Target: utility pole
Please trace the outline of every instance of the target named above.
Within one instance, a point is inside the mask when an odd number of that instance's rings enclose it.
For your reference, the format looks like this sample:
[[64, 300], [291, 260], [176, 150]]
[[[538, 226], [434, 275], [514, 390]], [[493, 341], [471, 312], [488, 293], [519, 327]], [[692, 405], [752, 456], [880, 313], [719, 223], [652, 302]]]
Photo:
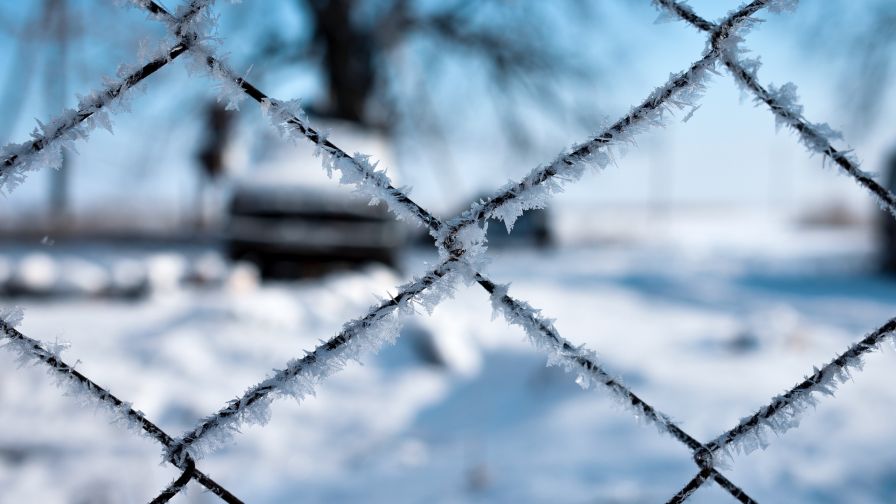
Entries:
[[[67, 9], [67, 0], [44, 0], [44, 20], [45, 30], [52, 38], [46, 63], [45, 88], [46, 105], [53, 114], [66, 107], [67, 91], [69, 24]], [[63, 148], [62, 155], [62, 162], [59, 168], [50, 173], [48, 208], [50, 224], [66, 225], [69, 215], [69, 153]]]

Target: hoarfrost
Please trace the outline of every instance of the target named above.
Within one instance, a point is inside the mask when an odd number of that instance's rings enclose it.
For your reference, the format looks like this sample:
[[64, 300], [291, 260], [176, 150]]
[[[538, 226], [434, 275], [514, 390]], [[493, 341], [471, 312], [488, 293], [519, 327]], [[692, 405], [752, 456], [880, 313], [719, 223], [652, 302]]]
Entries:
[[[336, 337], [322, 344], [313, 351], [306, 351], [304, 357], [290, 360], [284, 369], [277, 370], [266, 379], [250, 388], [239, 398], [231, 400], [224, 409], [201, 420], [200, 427], [178, 441], [168, 455], [179, 463], [183, 461], [187, 453], [196, 458], [200, 457], [230, 443], [243, 425], [265, 425], [271, 418], [270, 406], [277, 397], [291, 397], [298, 401], [315, 394], [317, 386], [330, 376], [342, 370], [350, 360], [360, 361], [361, 355], [377, 350], [385, 344], [394, 342], [401, 326], [401, 316], [407, 309], [406, 304], [379, 310], [374, 316], [348, 322]], [[187, 447], [185, 452], [180, 446]]]
[[768, 86], [769, 93], [769, 97], [774, 103], [772, 107], [775, 114], [776, 131], [779, 131], [781, 126], [785, 126], [790, 125], [793, 120], [802, 117], [803, 110], [803, 106], [799, 104], [796, 84], [789, 82], [777, 88], [773, 83]]
[[[30, 172], [62, 166], [62, 148], [76, 152], [75, 141], [86, 140], [95, 128], [100, 127], [112, 133], [112, 121], [109, 113], [129, 111], [125, 94], [136, 85], [130, 82], [132, 73], [116, 79], [105, 78], [105, 87], [91, 92], [85, 96], [79, 96], [76, 109], [67, 108], [58, 116], [45, 123], [37, 119], [37, 125], [31, 133], [31, 140], [23, 143], [9, 143], [0, 150], [0, 158], [2, 162], [0, 169], [0, 192], [9, 193], [25, 180]], [[141, 63], [141, 66], [153, 60], [167, 57], [173, 47], [168, 47], [160, 50]]]
[[[295, 132], [315, 143], [315, 154], [320, 156], [323, 168], [332, 179], [337, 171], [340, 183], [354, 186], [355, 191], [364, 196], [373, 204], [382, 201], [398, 219], [416, 223], [424, 222], [432, 227], [434, 223], [425, 221], [428, 215], [408, 198], [409, 187], [394, 187], [385, 170], [378, 169], [376, 163], [370, 161], [370, 156], [359, 153], [350, 156], [327, 140], [327, 134], [318, 132], [309, 125], [309, 121], [298, 100], [284, 101], [267, 98], [259, 99], [262, 110], [282, 136], [293, 140]], [[212, 52], [206, 48], [193, 49], [197, 53], [194, 60], [206, 66], [210, 77], [220, 84], [219, 100], [227, 102], [228, 107], [236, 107], [245, 96], [245, 79], [237, 76], [221, 59], [212, 56]]]
[[47, 372], [53, 379], [56, 386], [63, 390], [64, 395], [71, 397], [81, 405], [92, 409], [105, 411], [111, 418], [112, 423], [121, 425], [130, 430], [149, 434], [143, 430], [144, 418], [141, 412], [133, 410], [130, 403], [121, 401], [108, 391], [76, 372], [74, 368], [63, 361], [61, 355], [70, 345], [66, 342], [44, 343], [26, 336], [13, 328], [21, 321], [22, 313], [21, 308], [3, 308], [0, 312], [0, 338], [5, 340], [2, 347], [14, 353], [20, 365], [37, 365], [41, 363], [47, 367]]
[[716, 55], [711, 50], [705, 55], [684, 72], [672, 74], [666, 84], [657, 88], [639, 105], [633, 108], [626, 116], [605, 128], [597, 135], [565, 152], [549, 164], [536, 168], [519, 181], [508, 183], [486, 200], [475, 203], [460, 216], [448, 222], [446, 227], [436, 234], [437, 242], [442, 249], [451, 250], [484, 247], [484, 242], [473, 242], [458, 240], [458, 231], [493, 217], [503, 221], [508, 231], [512, 230], [515, 220], [527, 210], [545, 207], [552, 196], [562, 191], [565, 185], [581, 178], [587, 165], [603, 170], [613, 158], [610, 148], [620, 150], [627, 144], [634, 144], [635, 135], [665, 123], [666, 116], [676, 110], [696, 109], [697, 102], [703, 95], [708, 74], [715, 72]]
[[330, 178], [336, 178], [337, 172], [339, 183], [354, 187], [355, 192], [367, 198], [372, 206], [382, 201], [398, 219], [419, 224], [424, 221], [419, 209], [407, 198], [412, 188], [405, 186], [396, 188], [385, 170], [378, 168], [378, 163], [371, 160], [371, 156], [356, 152], [352, 157], [328, 141], [328, 134], [319, 132], [310, 127], [308, 119], [298, 100], [286, 102], [273, 99], [262, 99], [262, 108], [274, 126], [282, 135], [291, 138], [295, 131], [307, 138], [315, 144], [315, 154], [321, 158], [322, 167]]
[[694, 114], [702, 105], [697, 105], [692, 107], [682, 119], [682, 122], [685, 123], [689, 121], [693, 116]]
[[211, 8], [214, 4], [216, 0], [191, 0], [190, 2], [178, 6], [174, 14], [174, 19], [170, 21], [170, 25], [174, 34], [178, 34], [182, 37], [189, 37], [199, 42], [203, 42], [211, 40], [216, 40], [217, 28], [219, 16], [213, 13]]
[[312, 351], [306, 351], [304, 356], [289, 361], [284, 369], [277, 370], [265, 380], [251, 387], [239, 398], [229, 401], [227, 405], [216, 413], [201, 420], [198, 426], [178, 440], [167, 455], [169, 459], [182, 463], [188, 453], [197, 458], [229, 443], [244, 424], [266, 424], [271, 417], [270, 405], [278, 397], [288, 396], [300, 401], [315, 394], [316, 387], [327, 378], [344, 368], [350, 360], [361, 362], [361, 357], [395, 341], [405, 317], [414, 313], [414, 302], [428, 311], [445, 297], [453, 294], [453, 286], [458, 277], [458, 261], [442, 263], [425, 275], [399, 287], [398, 294], [371, 307], [364, 317], [347, 322], [336, 336], [322, 343]]
[[815, 367], [812, 374], [805, 377], [804, 381], [785, 393], [774, 397], [771, 402], [749, 417], [744, 417], [736, 427], [718, 437], [707, 446], [714, 452], [720, 451], [729, 459], [736, 453], [747, 454], [767, 446], [767, 438], [770, 434], [781, 435], [787, 431], [799, 426], [801, 414], [810, 407], [815, 407], [818, 402], [817, 396], [833, 396], [839, 385], [851, 380], [851, 370], [861, 370], [863, 365], [862, 355], [878, 349], [888, 340], [892, 342], [896, 323], [896, 319], [892, 319], [886, 324], [870, 334], [821, 368]]
[[19, 306], [8, 306], [6, 307], [0, 307], [0, 319], [11, 327], [16, 327], [20, 325], [24, 317], [24, 309]]
[[252, 69], [252, 65], [241, 75], [225, 64], [221, 57], [212, 57], [213, 53], [210, 45], [219, 43], [218, 39], [207, 35], [203, 41], [197, 41], [192, 43], [189, 53], [187, 71], [191, 74], [195, 73], [204, 75], [213, 81], [216, 92], [216, 102], [225, 104], [225, 110], [232, 111], [238, 111], [241, 103], [246, 99], [246, 93], [243, 86]]
[[[0, 157], [3, 161], [0, 170], [0, 192], [10, 192], [25, 180], [27, 173], [47, 168], [57, 168], [62, 164], [62, 148], [75, 151], [74, 141], [87, 139], [92, 130], [98, 126], [112, 132], [112, 123], [109, 112], [128, 111], [125, 94], [139, 83], [132, 82], [140, 67], [122, 65], [118, 71], [119, 79], [104, 78], [104, 88], [78, 98], [77, 109], [65, 109], [62, 113], [45, 124], [39, 121], [31, 135], [33, 140], [22, 143], [11, 143], [0, 149]], [[158, 15], [177, 36], [168, 38], [169, 44], [161, 44], [153, 51], [149, 50], [149, 44], [141, 43], [138, 49], [138, 60], [142, 66], [152, 61], [170, 61], [172, 51], [188, 38], [197, 47], [213, 39], [217, 18], [206, 8], [214, 2], [210, 0], [195, 0], [188, 5], [180, 7], [178, 12], [181, 17]], [[133, 4], [146, 8], [145, 1], [132, 0]]]
[[530, 342], [538, 349], [548, 354], [547, 365], [561, 367], [565, 372], [575, 374], [575, 381], [582, 389], [588, 389], [595, 384], [600, 384], [606, 387], [619, 405], [633, 413], [636, 418], [654, 424], [661, 433], [668, 433], [673, 422], [667, 417], [657, 412], [634, 396], [622, 383], [620, 379], [611, 375], [603, 369], [596, 353], [582, 346], [575, 346], [558, 334], [553, 324], [553, 320], [542, 317], [541, 312], [525, 302], [510, 297], [508, 293], [509, 285], [494, 285], [490, 296], [494, 319], [499, 313], [509, 323], [523, 328]]
[[739, 60], [737, 54], [727, 53], [724, 57], [736, 80], [742, 89], [754, 93], [757, 104], [766, 104], [775, 115], [776, 129], [780, 129], [780, 125], [786, 125], [797, 133], [800, 143], [805, 146], [810, 153], [822, 155], [824, 160], [830, 160], [851, 176], [862, 186], [872, 193], [881, 208], [896, 217], [896, 195], [882, 185], [871, 175], [860, 168], [860, 163], [850, 149], [840, 150], [833, 147], [832, 142], [844, 139], [843, 135], [826, 123], [810, 123], [803, 116], [803, 108], [798, 99], [796, 86], [791, 82], [778, 87], [771, 84], [767, 90], [760, 85], [757, 76], [759, 60]]
[[[241, 103], [245, 100], [246, 96], [242, 88], [235, 82], [223, 76], [216, 79], [218, 83], [217, 87], [218, 91], [216, 99], [218, 103], [224, 103], [226, 111], [238, 111]], [[240, 79], [240, 81], [245, 81], [248, 77], [252, 69], [251, 65]]]

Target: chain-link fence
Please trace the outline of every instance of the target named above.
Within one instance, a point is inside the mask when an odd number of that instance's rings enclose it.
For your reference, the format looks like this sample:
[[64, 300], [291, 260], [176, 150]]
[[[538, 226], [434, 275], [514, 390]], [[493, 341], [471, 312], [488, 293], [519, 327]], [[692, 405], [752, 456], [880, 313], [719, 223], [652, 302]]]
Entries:
[[162, 444], [165, 460], [184, 471], [151, 502], [166, 502], [195, 480], [228, 503], [243, 502], [197, 467], [197, 460], [208, 451], [228, 442], [244, 423], [264, 423], [270, 418], [269, 405], [278, 397], [289, 396], [299, 399], [313, 392], [316, 385], [354, 359], [396, 337], [403, 318], [422, 307], [429, 310], [451, 294], [457, 281], [477, 283], [489, 293], [494, 309], [510, 323], [521, 326], [535, 346], [549, 354], [549, 362], [576, 374], [579, 385], [601, 385], [638, 417], [654, 425], [690, 449], [698, 472], [669, 502], [682, 502], [708, 481], [714, 481], [740, 502], [756, 502], [717, 469], [728, 459], [766, 445], [768, 432], [781, 433], [795, 426], [803, 409], [847, 379], [849, 370], [861, 364], [862, 355], [875, 350], [896, 332], [896, 319], [889, 320], [832, 361], [820, 367], [794, 387], [711, 441], [702, 443], [608, 372], [595, 353], [564, 338], [537, 308], [509, 295], [507, 288], [478, 271], [485, 253], [484, 222], [495, 217], [510, 225], [526, 210], [543, 207], [551, 195], [580, 177], [588, 166], [602, 168], [612, 161], [613, 147], [630, 142], [634, 135], [659, 124], [674, 110], [695, 111], [708, 77], [724, 66], [743, 89], [769, 108], [778, 122], [792, 128], [810, 151], [820, 153], [870, 191], [887, 211], [896, 216], [896, 197], [859, 168], [854, 156], [831, 145], [840, 136], [826, 125], [807, 122], [791, 85], [762, 87], [757, 78], [758, 60], [744, 58], [744, 37], [759, 10], [781, 11], [793, 7], [794, 0], [753, 0], [714, 24], [698, 15], [687, 5], [673, 0], [655, 0], [664, 16], [681, 19], [708, 35], [707, 47], [698, 60], [682, 72], [673, 75], [630, 112], [595, 136], [480, 201], [455, 218], [442, 221], [415, 202], [362, 154], [350, 155], [310, 125], [297, 103], [273, 100], [229, 67], [215, 52], [210, 41], [215, 19], [209, 11], [211, 0], [193, 0], [173, 14], [153, 0], [131, 0], [169, 28], [166, 47], [136, 67], [120, 72], [119, 78], [79, 101], [78, 109], [68, 110], [36, 131], [32, 141], [3, 148], [0, 187], [9, 191], [31, 171], [58, 165], [62, 147], [88, 136], [92, 127], [109, 125], [109, 112], [121, 108], [128, 90], [184, 54], [221, 84], [223, 98], [232, 106], [247, 96], [259, 104], [282, 134], [306, 139], [314, 144], [326, 170], [373, 200], [385, 202], [397, 217], [424, 225], [433, 236], [441, 258], [439, 263], [425, 274], [399, 287], [394, 295], [371, 307], [366, 314], [345, 324], [337, 335], [296, 359], [178, 437], [166, 433], [143, 414], [63, 361], [57, 348], [26, 336], [15, 328], [20, 316], [14, 309], [0, 314], [0, 327], [7, 346], [25, 361], [47, 364], [60, 383], [101, 406]]

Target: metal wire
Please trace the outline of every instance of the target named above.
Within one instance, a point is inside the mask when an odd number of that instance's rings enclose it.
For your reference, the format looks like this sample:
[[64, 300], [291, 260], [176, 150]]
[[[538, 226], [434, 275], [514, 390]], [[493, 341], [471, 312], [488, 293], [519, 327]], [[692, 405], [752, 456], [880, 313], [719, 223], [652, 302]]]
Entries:
[[[167, 460], [184, 471], [151, 502], [165, 503], [195, 480], [229, 503], [242, 501], [197, 469], [189, 447], [229, 421], [240, 420], [248, 409], [269, 399], [270, 394], [283, 393], [276, 384], [301, 375], [306, 367], [316, 364], [362, 335], [362, 331], [422, 294], [458, 268], [467, 267], [467, 251], [456, 238], [464, 227], [481, 224], [498, 208], [520, 198], [526, 190], [564, 177], [566, 167], [581, 162], [641, 122], [649, 122], [651, 114], [670, 106], [678, 92], [689, 87], [700, 86], [699, 77], [719, 61], [777, 117], [798, 132], [805, 143], [818, 146], [821, 152], [875, 195], [890, 212], [896, 215], [896, 197], [860, 169], [851, 157], [833, 147], [822, 131], [778, 101], [777, 97], [759, 84], [755, 74], [743, 67], [725, 45], [732, 33], [771, 0], [753, 0], [715, 24], [700, 17], [686, 4], [673, 0], [655, 0], [658, 5], [709, 35], [709, 49], [690, 67], [676, 76], [606, 130], [484, 202], [473, 205], [469, 211], [449, 221], [441, 221], [364, 162], [355, 159], [308, 124], [304, 118], [294, 114], [232, 70], [201, 41], [201, 34], [191, 32], [187, 25], [210, 4], [210, 0], [192, 0], [176, 17], [153, 0], [132, 0], [168, 25], [178, 42], [169, 51], [98, 94], [106, 99], [91, 109], [81, 111], [50, 136], [37, 138], [29, 148], [37, 153], [91, 116], [95, 111], [182, 54], [190, 52], [204, 61], [216, 78], [233, 85], [262, 106], [273, 110], [292, 131], [315, 144], [334, 159], [347, 161], [358, 173], [364, 183], [388, 196], [391, 210], [416, 219], [427, 227], [447, 254], [444, 261], [418, 280], [411, 283], [355, 321], [346, 325], [346, 329], [275, 375], [275, 379], [260, 383], [177, 439], [171, 437], [137, 411], [59, 359], [39, 342], [20, 333], [7, 322], [0, 320], [0, 334], [17, 344], [17, 348], [88, 391], [93, 397], [129, 419], [165, 447]], [[714, 481], [742, 504], [756, 502], [715, 468], [716, 453], [760, 428], [822, 386], [825, 378], [843, 370], [896, 331], [896, 318], [889, 321], [768, 405], [707, 444], [703, 444], [608, 373], [593, 353], [564, 339], [553, 325], [526, 302], [510, 296], [504, 287], [474, 270], [468, 273], [491, 296], [509, 322], [525, 327], [536, 344], [575, 366], [629, 404], [636, 413], [659, 426], [691, 451], [699, 472], [668, 502], [682, 502], [709, 481]], [[0, 173], [17, 165], [17, 155], [4, 157]]]

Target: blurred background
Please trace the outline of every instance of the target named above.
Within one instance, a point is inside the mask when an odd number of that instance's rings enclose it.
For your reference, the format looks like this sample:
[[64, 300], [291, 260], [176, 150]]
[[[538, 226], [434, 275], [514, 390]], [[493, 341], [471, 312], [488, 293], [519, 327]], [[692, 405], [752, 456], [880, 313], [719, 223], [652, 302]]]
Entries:
[[[0, 201], [0, 303], [26, 307], [23, 333], [42, 340], [71, 342], [66, 359], [175, 435], [339, 328], [437, 258], [425, 230], [397, 220], [326, 177], [308, 142], [282, 139], [250, 99], [227, 111], [214, 81], [176, 60], [130, 92], [130, 112], [113, 116], [114, 134], [98, 129], [57, 170], [36, 173]], [[890, 317], [896, 304], [896, 231], [866, 192], [804, 148], [724, 72], [713, 78], [700, 107], [640, 136], [607, 170], [586, 175], [543, 210], [527, 213], [509, 235], [501, 222], [489, 226], [489, 274], [553, 318], [564, 337], [598, 351], [607, 366], [643, 397], [701, 439], [712, 439]], [[300, 98], [312, 121], [345, 151], [369, 154], [424, 207], [446, 218], [596, 132], [699, 57], [706, 37], [682, 22], [663, 22], [650, 3], [516, 0], [287, 0], [216, 4], [221, 53], [263, 91], [282, 100]], [[455, 298], [409, 321], [395, 345], [331, 378], [308, 402], [279, 401], [269, 425], [248, 427], [235, 443], [205, 458], [199, 466], [247, 502], [657, 502], [671, 497], [696, 472], [688, 451], [615, 405], [602, 390], [584, 392], [528, 345], [521, 330], [491, 317], [488, 297], [476, 287], [459, 286]], [[747, 38], [763, 83], [795, 82], [808, 120], [841, 130], [867, 170], [896, 190], [895, 71], [896, 5], [886, 0], [807, 2], [791, 14], [767, 17]], [[18, 368], [9, 352], [0, 352], [0, 502], [145, 503], [178, 473], [160, 462], [159, 448], [61, 393], [41, 368]], [[0, 143], [25, 141], [38, 120], [46, 122], [164, 38], [165, 28], [142, 11], [103, 0], [39, 0], [0, 4]], [[736, 459], [728, 476], [761, 502], [893, 502], [896, 498], [893, 351], [869, 356], [865, 370], [766, 450]], [[708, 19], [721, 18], [736, 2], [692, 1], [695, 10]], [[695, 493], [694, 502], [728, 502], [728, 495], [711, 485]], [[175, 502], [216, 502], [195, 484]]]

